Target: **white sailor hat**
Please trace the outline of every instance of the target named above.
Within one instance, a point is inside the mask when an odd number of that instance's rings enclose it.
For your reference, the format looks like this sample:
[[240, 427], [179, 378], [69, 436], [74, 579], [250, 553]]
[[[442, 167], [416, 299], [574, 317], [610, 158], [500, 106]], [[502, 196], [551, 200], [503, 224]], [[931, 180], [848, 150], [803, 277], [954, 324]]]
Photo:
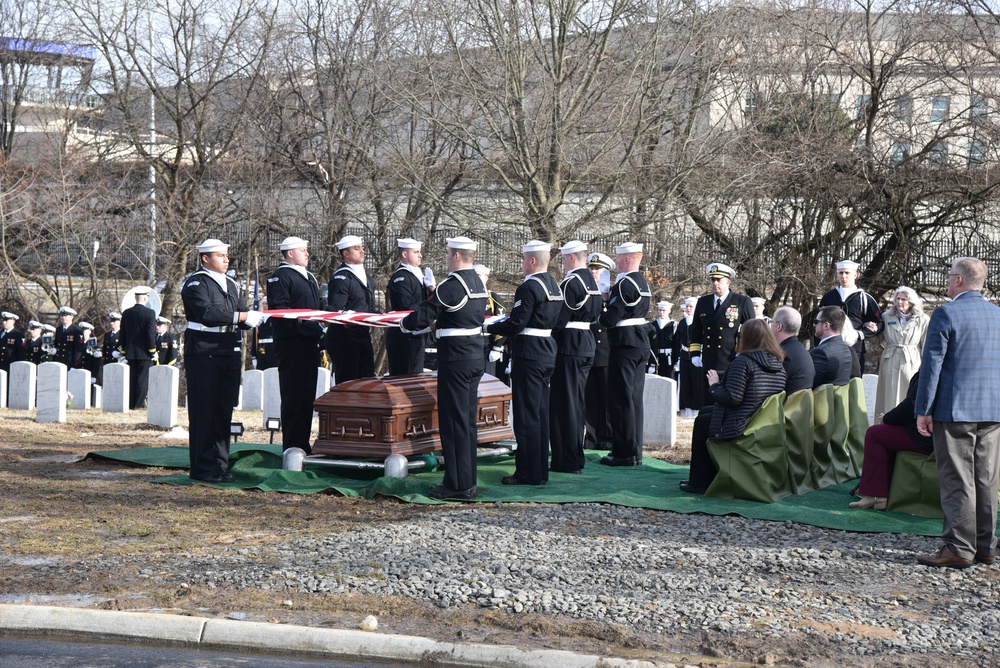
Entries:
[[656, 305], [657, 309], [663, 308], [669, 311], [672, 308], [673, 304], [667, 301], [659, 301]]
[[522, 253], [547, 252], [551, 252], [552, 244], [537, 240], [532, 240], [522, 246]]
[[159, 324], [167, 324], [167, 325], [171, 324], [171, 320], [163, 316], [157, 316], [155, 321]]
[[610, 257], [598, 252], [590, 253], [588, 260], [588, 266], [593, 267], [599, 267], [604, 269], [611, 270], [613, 266], [613, 263]]
[[731, 267], [725, 264], [716, 262], [707, 265], [706, 272], [710, 278], [727, 278], [731, 280], [736, 277], [736, 271]]
[[480, 264], [476, 264], [472, 267], [477, 275], [489, 277], [491, 273], [491, 268], [485, 265]]
[[4, 311], [0, 313], [0, 317], [5, 320], [10, 319], [15, 321], [19, 320], [19, 316], [11, 312]]
[[279, 251], [295, 250], [293, 249], [306, 248], [308, 245], [308, 241], [296, 236], [291, 236], [284, 239], [279, 246]]
[[132, 289], [132, 293], [137, 296], [149, 295], [151, 290], [148, 286], [137, 286]]
[[28, 328], [31, 329], [38, 329], [43, 328], [43, 324], [35, 320], [30, 320], [28, 324]]
[[847, 260], [843, 260], [835, 263], [837, 271], [844, 270], [849, 270], [858, 271], [860, 267], [859, 263], [853, 261]]
[[61, 306], [58, 311], [59, 315], [66, 315], [75, 316], [79, 313], [74, 309], [67, 306]]
[[588, 249], [587, 245], [583, 242], [578, 240], [573, 240], [568, 242], [559, 249], [562, 255], [570, 254], [574, 254], [587, 251]]
[[684, 298], [684, 304], [687, 305], [696, 305], [699, 298], [692, 296]]
[[766, 302], [765, 298], [759, 297], [752, 297], [751, 300], [754, 304], [765, 304]]
[[643, 245], [635, 242], [626, 242], [614, 248], [616, 255], [619, 255], [643, 252]]
[[476, 251], [478, 248], [478, 242], [476, 242], [467, 237], [461, 236], [460, 237], [450, 238], [446, 238], [447, 247], [451, 249], [462, 250], [469, 250]]
[[108, 316], [110, 321], [119, 321], [123, 318], [122, 317], [121, 313], [117, 312], [109, 312]]
[[407, 250], [422, 250], [422, 242], [411, 238], [399, 238], [397, 241], [397, 248]]
[[42, 329], [47, 332], [54, 333], [57, 329], [53, 326], [48, 324], [42, 324]]
[[84, 330], [89, 330], [93, 331], [94, 330], [94, 326], [88, 322], [84, 321], [79, 322], [79, 327]]
[[337, 242], [336, 246], [338, 250], [343, 250], [364, 244], [364, 240], [360, 237], [355, 235], [346, 235]]
[[216, 238], [208, 238], [197, 247], [198, 253], [203, 254], [217, 252], [223, 252], [228, 250], [229, 245]]

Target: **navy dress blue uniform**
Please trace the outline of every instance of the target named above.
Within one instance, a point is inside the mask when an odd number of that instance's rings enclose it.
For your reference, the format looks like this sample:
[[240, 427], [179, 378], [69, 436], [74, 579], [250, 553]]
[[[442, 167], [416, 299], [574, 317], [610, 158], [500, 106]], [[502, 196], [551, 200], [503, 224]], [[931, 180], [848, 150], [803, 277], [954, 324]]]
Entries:
[[752, 301], [749, 297], [730, 291], [717, 307], [715, 303], [716, 297], [713, 293], [698, 298], [689, 332], [690, 342], [689, 348], [692, 356], [700, 355], [702, 359], [701, 379], [702, 389], [702, 405], [709, 405], [713, 403], [705, 371], [713, 369], [721, 373], [725, 371], [735, 357], [740, 330], [743, 324], [755, 318]]
[[270, 368], [274, 368], [278, 366], [277, 355], [275, 349], [273, 323], [278, 319], [268, 319], [256, 328], [253, 335], [254, 339], [254, 357], [256, 361], [255, 369], [262, 371]]
[[[485, 373], [493, 376], [509, 386], [509, 379], [506, 372], [506, 368], [509, 361], [509, 353], [506, 349], [506, 338], [498, 336], [491, 335], [484, 338], [484, 349]], [[486, 308], [486, 317], [502, 317], [508, 313], [499, 294], [494, 291], [489, 291], [489, 297]], [[498, 361], [491, 361], [489, 357], [491, 352], [500, 353], [501, 357]]]
[[188, 393], [190, 472], [192, 478], [203, 480], [218, 479], [227, 474], [233, 409], [238, 399], [242, 368], [241, 348], [243, 324], [237, 325], [238, 313], [250, 310], [240, 297], [236, 283], [227, 277], [225, 290], [211, 273], [203, 268], [190, 275], [182, 287], [181, 295], [188, 324], [184, 339]]
[[[320, 361], [320, 340], [323, 334], [322, 325], [313, 321], [280, 318], [266, 321], [271, 323], [278, 365], [283, 450], [295, 447], [303, 449], [307, 454], [311, 454], [311, 440], [312, 418]], [[312, 273], [283, 261], [268, 280], [268, 307], [274, 309], [321, 309], [321, 302], [318, 284]]]
[[146, 400], [149, 368], [153, 365], [153, 356], [156, 351], [156, 316], [152, 309], [138, 303], [122, 312], [122, 323], [119, 340], [119, 347], [128, 361], [130, 380], [130, 410], [142, 407]]
[[43, 348], [43, 337], [39, 336], [38, 338], [33, 340], [29, 338], [25, 338], [22, 344], [23, 356], [23, 361], [31, 362], [37, 365], [47, 361], [47, 356]]
[[[838, 306], [845, 312], [849, 325], [859, 332], [858, 339], [852, 347], [856, 353], [862, 366], [866, 349], [865, 340], [879, 336], [884, 330], [885, 325], [881, 311], [875, 299], [865, 291], [859, 289], [849, 294], [846, 299], [842, 299], [841, 292], [838, 288], [833, 288], [824, 294], [820, 301], [819, 308], [827, 306]], [[863, 326], [867, 323], [875, 323], [876, 331], [870, 331]]]
[[675, 359], [673, 355], [674, 343], [674, 338], [676, 334], [677, 322], [668, 319], [661, 328], [658, 321], [654, 320], [650, 323], [651, 331], [651, 342], [652, 354], [655, 361], [656, 372], [659, 376], [671, 378], [675, 377], [673, 366]]
[[[369, 328], [364, 326], [342, 325], [333, 324], [329, 326], [326, 338], [327, 351], [334, 362], [335, 384], [340, 384], [350, 380], [374, 376], [374, 351]], [[329, 310], [339, 312], [350, 311], [376, 313], [375, 285], [370, 274], [366, 272], [367, 284], [363, 283], [347, 264], [342, 264], [328, 283], [328, 294]]]
[[554, 334], [557, 346], [557, 355], [550, 388], [550, 415], [551, 471], [578, 473], [584, 468], [584, 437], [586, 421], [586, 391], [587, 379], [593, 363], [596, 346], [591, 327], [603, 311], [603, 299], [589, 269], [582, 267], [567, 273], [560, 285], [563, 296], [563, 305]]
[[8, 372], [12, 363], [16, 361], [24, 361], [22, 356], [24, 336], [22, 331], [16, 328], [14, 328], [8, 331], [0, 329], [0, 370]]
[[157, 334], [156, 342], [157, 356], [157, 365], [176, 366], [177, 362], [179, 358], [178, 345], [173, 334], [169, 331], [162, 334]]
[[606, 310], [598, 320], [609, 329], [610, 350], [609, 365], [609, 385], [612, 434], [612, 447], [606, 463], [641, 464], [643, 437], [643, 398], [646, 362], [650, 351], [649, 345], [648, 326], [645, 316], [649, 311], [651, 292], [643, 274], [637, 270], [620, 275], [611, 290]]
[[109, 330], [103, 335], [101, 348], [102, 354], [102, 361], [103, 365], [114, 363], [117, 361], [112, 354], [119, 349], [120, 339], [120, 331]]
[[673, 359], [677, 360], [678, 366], [678, 407], [682, 410], [699, 410], [703, 405], [703, 371], [692, 364], [692, 354], [690, 350], [690, 328], [686, 317], [679, 320], [674, 337], [673, 350]]
[[[395, 328], [389, 328], [386, 332], [386, 346], [389, 375], [401, 375], [421, 373], [424, 367], [425, 336], [421, 334], [407, 333]], [[423, 302], [429, 297], [429, 290], [418, 276], [405, 265], [401, 264], [389, 279], [387, 294], [389, 309], [393, 311], [415, 310]]]
[[548, 479], [549, 457], [549, 385], [555, 366], [557, 347], [551, 330], [557, 324], [562, 308], [562, 296], [559, 286], [553, 277], [545, 271], [528, 276], [515, 291], [513, 306], [507, 319], [491, 323], [487, 328], [488, 333], [512, 337], [512, 357], [511, 378], [514, 430], [517, 446], [515, 455], [516, 467], [512, 482], [517, 484], [544, 485]]
[[56, 327], [54, 338], [55, 353], [52, 361], [63, 363], [68, 369], [81, 368], [86, 345], [83, 331], [77, 323], [72, 323], [66, 328], [61, 324]]
[[420, 331], [436, 323], [438, 359], [438, 409], [442, 448], [446, 464], [443, 487], [460, 493], [473, 489], [477, 485], [478, 405], [478, 391], [484, 368], [481, 331], [488, 297], [485, 286], [472, 268], [452, 272], [438, 286], [429, 299], [420, 303], [415, 311], [402, 320], [401, 327], [411, 332]]
[[[585, 449], [598, 450], [611, 450], [611, 430], [609, 406], [609, 392], [608, 369], [610, 354], [610, 343], [606, 327], [599, 322], [592, 323], [591, 330], [594, 337], [595, 347], [594, 361], [588, 374], [585, 391], [586, 417]], [[602, 299], [600, 313], [606, 312], [606, 308]]]

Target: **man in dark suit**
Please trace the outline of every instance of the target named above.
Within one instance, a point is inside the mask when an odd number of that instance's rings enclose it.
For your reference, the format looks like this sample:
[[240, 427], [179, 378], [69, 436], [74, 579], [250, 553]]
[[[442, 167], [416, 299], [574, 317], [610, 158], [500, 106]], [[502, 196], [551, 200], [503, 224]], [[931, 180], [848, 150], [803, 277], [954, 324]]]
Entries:
[[149, 368], [153, 365], [156, 352], [156, 314], [147, 305], [149, 297], [149, 288], [141, 287], [134, 290], [136, 304], [122, 312], [121, 334], [119, 338], [119, 349], [128, 361], [130, 380], [130, 394], [129, 407], [133, 410], [141, 407], [145, 404], [148, 387], [148, 378]]
[[837, 306], [825, 306], [818, 311], [814, 321], [815, 335], [819, 343], [810, 352], [815, 371], [812, 387], [816, 388], [824, 384], [845, 385], [850, 382], [852, 366], [852, 352], [843, 339], [842, 332], [846, 319], [844, 311]]
[[747, 296], [734, 293], [730, 290], [732, 280], [737, 275], [734, 269], [722, 263], [711, 263], [705, 269], [710, 280], [712, 292], [699, 298], [695, 308], [694, 317], [689, 329], [690, 349], [694, 366], [702, 369], [702, 406], [712, 404], [706, 372], [711, 368], [721, 373], [727, 369], [735, 356], [741, 326], [755, 317], [752, 301]]
[[782, 306], [776, 310], [770, 322], [770, 326], [775, 338], [785, 353], [783, 364], [786, 374], [785, 392], [789, 395], [799, 390], [812, 388], [815, 374], [815, 367], [811, 356], [798, 338], [801, 327], [801, 316], [797, 310], [789, 306]]
[[987, 275], [986, 264], [975, 258], [959, 258], [953, 262], [948, 277], [948, 295], [952, 301], [939, 307], [932, 313], [923, 349], [915, 406], [918, 431], [925, 436], [933, 436], [944, 520], [942, 534], [944, 544], [936, 554], [917, 557], [918, 562], [926, 566], [964, 568], [976, 563], [992, 564], [995, 558], [998, 491], [998, 469], [1000, 465], [1000, 359], [1000, 309], [983, 298], [982, 291]]
[[[328, 283], [328, 301], [330, 310], [340, 312], [350, 311], [373, 313], [377, 312], [374, 280], [364, 267], [365, 252], [362, 238], [349, 234], [336, 243], [343, 262]], [[334, 362], [335, 383], [340, 384], [350, 380], [374, 376], [374, 351], [369, 327], [334, 324], [328, 327], [326, 339], [327, 350]]]
[[[386, 292], [389, 310], [396, 311], [415, 310], [419, 304], [427, 299], [434, 286], [434, 279], [429, 270], [421, 272], [420, 267], [422, 260], [422, 242], [409, 238], [397, 239], [397, 245], [400, 255], [400, 264], [390, 278]], [[421, 373], [424, 368], [425, 335], [406, 333], [397, 328], [388, 328], [385, 335], [388, 369], [389, 375], [404, 375]]]

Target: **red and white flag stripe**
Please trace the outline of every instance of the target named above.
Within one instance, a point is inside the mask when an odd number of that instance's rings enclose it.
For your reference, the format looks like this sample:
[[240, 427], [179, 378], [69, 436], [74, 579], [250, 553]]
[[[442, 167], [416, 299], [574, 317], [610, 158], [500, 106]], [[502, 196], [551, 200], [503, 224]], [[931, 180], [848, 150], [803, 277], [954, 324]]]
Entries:
[[309, 309], [277, 309], [263, 311], [268, 317], [275, 318], [307, 320], [346, 325], [376, 327], [391, 327], [398, 326], [399, 322], [413, 311], [393, 311], [385, 314], [357, 312], [350, 313], [332, 312]]

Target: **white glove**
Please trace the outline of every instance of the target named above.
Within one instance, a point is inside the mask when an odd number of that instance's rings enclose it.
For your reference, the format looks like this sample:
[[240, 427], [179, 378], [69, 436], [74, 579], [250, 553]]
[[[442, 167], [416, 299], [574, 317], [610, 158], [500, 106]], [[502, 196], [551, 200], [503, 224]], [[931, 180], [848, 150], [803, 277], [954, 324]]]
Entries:
[[91, 354], [96, 358], [101, 358], [103, 355], [102, 351], [98, 350], [96, 350]]
[[253, 369], [256, 369], [257, 367], [257, 358], [255, 357], [251, 359], [251, 364]]
[[118, 360], [122, 357], [122, 353], [118, 350], [113, 350], [112, 355], [113, 359]]
[[151, 360], [154, 364], [158, 364], [159, 360], [158, 351], [154, 351], [151, 356]]
[[425, 267], [424, 273], [424, 277], [423, 282], [425, 286], [429, 288], [433, 288], [436, 284], [435, 278], [433, 272], [429, 267]]
[[497, 362], [501, 360], [503, 355], [502, 351], [492, 350], [489, 353], [488, 358], [490, 362]]
[[270, 316], [260, 311], [249, 310], [246, 315], [245, 324], [253, 328], [258, 326]]
[[512, 365], [512, 361], [510, 362], [509, 362], [505, 370], [505, 373], [509, 376], [511, 372]]
[[702, 359], [700, 355], [696, 356], [691, 357], [691, 362], [693, 366], [700, 368], [703, 366]]
[[679, 361], [674, 364], [673, 368], [675, 372], [679, 372], [680, 368], [680, 366]]

